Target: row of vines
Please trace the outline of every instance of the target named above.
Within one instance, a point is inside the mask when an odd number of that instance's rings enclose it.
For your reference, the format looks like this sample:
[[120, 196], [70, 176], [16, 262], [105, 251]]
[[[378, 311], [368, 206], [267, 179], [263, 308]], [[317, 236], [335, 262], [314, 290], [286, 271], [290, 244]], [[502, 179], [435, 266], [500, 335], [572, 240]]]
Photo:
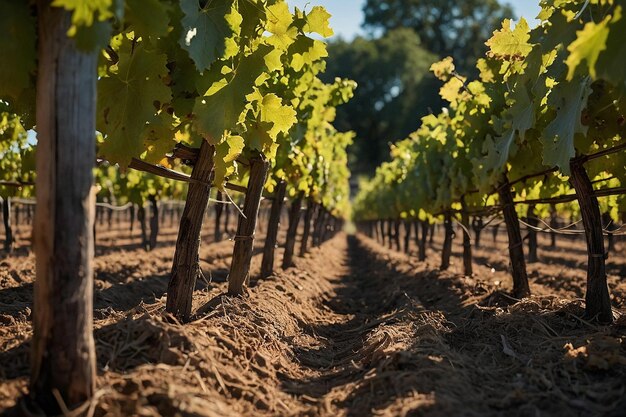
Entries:
[[334, 129], [335, 107], [351, 99], [355, 83], [340, 79], [328, 85], [317, 77], [325, 69], [326, 45], [315, 37], [330, 37], [329, 14], [321, 7], [291, 11], [283, 0], [133, 0], [121, 1], [57, 0], [23, 1], [0, 0], [0, 47], [4, 53], [0, 65], [0, 192], [6, 204], [34, 197], [35, 209], [32, 238], [36, 261], [30, 394], [23, 404], [31, 411], [57, 415], [65, 409], [84, 410], [94, 392], [96, 378], [92, 312], [95, 201], [100, 211], [127, 208], [131, 216], [145, 216], [146, 202], [158, 222], [158, 201], [185, 200], [167, 292], [167, 314], [182, 322], [192, 319], [192, 296], [200, 271], [198, 259], [202, 225], [209, 201], [214, 201], [217, 225], [224, 205], [239, 213], [227, 290], [230, 295], [242, 295], [247, 284], [261, 199], [272, 200], [261, 275], [269, 276], [274, 269], [274, 250], [280, 214], [286, 199], [291, 201], [287, 247], [282, 266], [291, 266], [300, 212], [305, 211], [302, 252], [306, 251], [310, 233], [315, 245], [328, 236], [326, 231], [338, 228], [349, 209], [349, 175], [346, 150], [354, 135]]
[[[626, 121], [626, 46], [626, 2], [619, 0], [577, 0], [555, 1], [542, 0], [540, 22], [533, 30], [523, 18], [515, 26], [507, 19], [487, 42], [488, 52], [477, 64], [478, 79], [472, 80], [457, 72], [452, 59], [447, 58], [431, 66], [435, 76], [444, 82], [439, 95], [450, 104], [439, 113], [424, 117], [420, 128], [407, 139], [392, 145], [390, 162], [382, 163], [372, 179], [363, 182], [353, 210], [361, 230], [373, 236], [387, 222], [422, 223], [423, 234], [427, 235], [429, 224], [443, 219], [445, 230], [441, 267], [445, 269], [449, 266], [454, 220], [460, 222], [463, 228], [464, 268], [467, 275], [472, 275], [472, 223], [478, 223], [478, 231], [496, 216], [503, 216], [507, 229], [514, 296], [520, 298], [530, 295], [520, 224], [520, 216], [532, 231], [555, 229], [550, 223], [556, 218], [582, 218], [588, 251], [588, 274], [586, 296], [586, 314], [591, 319], [610, 323], [613, 318], [605, 265], [607, 255], [603, 235], [619, 233], [615, 225], [624, 221], [626, 172]], [[420, 257], [424, 259], [424, 238], [419, 241]]]

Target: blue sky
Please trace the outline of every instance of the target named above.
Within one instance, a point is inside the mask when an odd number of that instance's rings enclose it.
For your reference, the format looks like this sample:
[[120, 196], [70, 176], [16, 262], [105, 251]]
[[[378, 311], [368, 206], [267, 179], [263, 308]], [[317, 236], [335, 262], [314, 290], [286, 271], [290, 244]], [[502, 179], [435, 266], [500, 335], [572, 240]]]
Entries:
[[[361, 33], [360, 25], [362, 22], [362, 7], [365, 1], [363, 0], [286, 0], [291, 7], [296, 6], [302, 9], [308, 4], [309, 9], [315, 5], [322, 5], [332, 14], [331, 23], [336, 35], [340, 35], [345, 38], [352, 38], [356, 34]], [[539, 11], [538, 0], [507, 0], [513, 6], [518, 16], [523, 16], [530, 22], [535, 18]]]

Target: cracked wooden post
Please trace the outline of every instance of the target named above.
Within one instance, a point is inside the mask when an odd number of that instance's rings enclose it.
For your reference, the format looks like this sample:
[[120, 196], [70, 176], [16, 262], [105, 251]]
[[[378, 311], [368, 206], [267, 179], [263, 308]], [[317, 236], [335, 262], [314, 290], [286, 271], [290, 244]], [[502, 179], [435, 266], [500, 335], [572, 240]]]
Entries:
[[472, 248], [470, 232], [470, 218], [469, 214], [467, 210], [467, 207], [464, 196], [461, 199], [462, 210], [461, 217], [461, 223], [463, 226], [463, 255], [464, 275], [469, 277], [473, 275], [472, 256]]
[[244, 285], [249, 279], [249, 272], [254, 244], [254, 236], [256, 229], [257, 220], [262, 194], [264, 188], [269, 167], [269, 163], [261, 156], [256, 156], [250, 159], [250, 177], [244, 204], [243, 211], [245, 218], [240, 216], [238, 224], [237, 233], [235, 237], [235, 243], [230, 271], [228, 279], [228, 293], [231, 295], [243, 295]]
[[316, 206], [314, 202], [309, 198], [307, 201], [307, 208], [305, 214], [303, 232], [299, 254], [300, 257], [302, 257], [307, 253], [312, 220]]
[[607, 281], [605, 261], [606, 257], [601, 216], [597, 199], [594, 194], [593, 186], [589, 178], [582, 161], [573, 160], [570, 164], [571, 174], [570, 181], [576, 192], [581, 211], [588, 251], [587, 285], [585, 298], [586, 302], [586, 315], [601, 322], [610, 323], [613, 319], [611, 304]]
[[36, 171], [37, 207], [35, 218], [33, 242], [36, 259], [36, 276], [34, 287], [33, 335], [31, 349], [31, 373], [29, 401], [34, 415], [60, 415], [62, 411], [54, 391], [71, 411], [90, 399], [94, 393], [96, 373], [96, 359], [93, 336], [93, 263], [94, 251], [93, 228], [95, 209], [95, 188], [93, 184], [93, 171], [95, 158], [97, 52], [84, 52], [77, 49], [74, 39], [68, 38], [67, 33], [71, 26], [71, 13], [60, 8], [51, 6], [49, 1], [42, 0], [37, 3], [39, 37], [36, 109], [37, 138]]
[[539, 226], [539, 221], [536, 217], [535, 209], [535, 205], [529, 205], [526, 218], [527, 222], [530, 227], [528, 229], [528, 263], [533, 263], [538, 262], [537, 248], [538, 244], [537, 241], [537, 232], [535, 228]]
[[3, 219], [5, 234], [4, 250], [8, 252], [12, 252], [14, 240], [11, 222], [11, 197], [5, 197], [2, 203]]
[[289, 212], [289, 223], [284, 255], [283, 256], [282, 268], [286, 269], [293, 266], [293, 257], [295, 246], [302, 202], [302, 198], [298, 196], [292, 203]]
[[481, 216], [477, 216], [473, 218], [472, 223], [472, 228], [474, 232], [474, 245], [476, 248], [480, 248], [481, 237], [481, 233], [484, 226], [483, 220]]
[[429, 224], [428, 220], [420, 220], [421, 229], [422, 231], [419, 246], [419, 255], [418, 260], [422, 262], [426, 261], [426, 251], [427, 243], [429, 228]]
[[444, 216], [444, 225], [445, 235], [443, 244], [441, 261], [440, 270], [444, 271], [448, 269], [450, 265], [450, 259], [452, 248], [452, 242], [454, 233], [452, 225], [452, 218], [451, 214], [448, 210]]
[[268, 220], [268, 224], [265, 243], [264, 246], [260, 278], [266, 278], [274, 272], [274, 264], [275, 252], [280, 224], [280, 219], [285, 197], [287, 184], [284, 180], [280, 180], [276, 187], [274, 199], [272, 202], [270, 215]]
[[193, 168], [191, 176], [195, 181], [190, 183], [184, 209], [181, 217], [175, 252], [167, 294], [166, 311], [183, 321], [188, 321], [192, 310], [192, 297], [198, 277], [201, 273], [199, 263], [199, 249], [201, 241], [201, 231], [205, 212], [209, 199], [211, 186], [214, 176], [214, 162], [215, 148], [203, 139], [198, 158]]
[[400, 230], [401, 220], [397, 219], [393, 221], [393, 232], [396, 251], [401, 251], [401, 245]]
[[407, 254], [411, 253], [410, 252], [410, 241], [411, 237], [412, 223], [408, 220], [404, 220], [405, 235], [404, 236], [404, 252]]
[[509, 252], [512, 271], [513, 285], [513, 296], [520, 299], [529, 296], [530, 292], [523, 249], [523, 245], [518, 216], [514, 205], [512, 192], [506, 175], [504, 175], [498, 187], [498, 191], [505, 221], [508, 238]]
[[216, 195], [216, 199], [218, 201], [215, 205], [215, 215], [214, 238], [214, 242], [218, 242], [222, 240], [223, 234], [221, 228], [221, 220], [222, 214], [224, 210], [224, 204], [219, 202], [219, 201], [223, 201], [224, 197], [219, 190]]
[[149, 247], [149, 242], [147, 233], [146, 212], [145, 207], [142, 203], [139, 207], [137, 216], [141, 227], [141, 246], [144, 250], [148, 251]]
[[150, 225], [149, 250], [151, 251], [155, 249], [157, 245], [158, 236], [159, 232], [159, 210], [157, 201], [155, 195], [151, 194], [148, 198], [150, 205], [151, 210]]

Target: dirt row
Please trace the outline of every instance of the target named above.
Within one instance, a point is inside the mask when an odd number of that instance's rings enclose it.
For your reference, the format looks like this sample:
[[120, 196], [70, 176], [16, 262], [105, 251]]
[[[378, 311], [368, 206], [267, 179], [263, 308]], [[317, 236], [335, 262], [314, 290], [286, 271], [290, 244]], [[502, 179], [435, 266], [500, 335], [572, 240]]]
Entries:
[[[578, 271], [571, 278], [559, 276], [549, 263], [538, 264], [531, 276], [532, 289], [537, 295], [519, 302], [507, 296], [506, 262], [498, 258], [505, 247], [499, 240], [477, 252], [477, 275], [463, 278], [452, 270], [441, 274], [436, 268], [439, 236], [432, 245], [427, 263], [418, 263], [413, 256], [392, 251], [365, 237], [341, 234], [296, 262], [296, 266], [255, 284], [244, 298], [223, 298], [232, 245], [230, 241], [203, 245], [200, 256], [206, 281], [199, 283], [194, 302], [196, 320], [186, 325], [172, 323], [163, 313], [173, 245], [165, 230], [161, 246], [149, 254], [118, 237], [102, 235], [96, 257], [95, 330], [99, 373], [97, 393], [92, 405], [94, 415], [269, 416], [538, 416], [621, 416], [626, 408], [626, 321], [622, 317], [613, 326], [601, 327], [583, 321], [583, 306], [577, 292], [580, 286]], [[34, 264], [31, 254], [20, 252], [0, 262], [0, 409], [11, 409], [27, 384], [31, 299]], [[623, 311], [623, 274], [611, 274], [616, 312]], [[253, 275], [260, 267], [260, 240], [253, 259]]]

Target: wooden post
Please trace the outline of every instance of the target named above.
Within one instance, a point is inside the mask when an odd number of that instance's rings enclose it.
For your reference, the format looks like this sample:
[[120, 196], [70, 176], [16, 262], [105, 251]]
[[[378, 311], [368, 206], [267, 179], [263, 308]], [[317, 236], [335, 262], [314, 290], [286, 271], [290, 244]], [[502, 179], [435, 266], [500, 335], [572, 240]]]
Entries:
[[293, 266], [293, 257], [295, 246], [302, 202], [302, 198], [298, 196], [292, 203], [289, 212], [289, 224], [287, 234], [284, 256], [283, 257], [282, 268], [286, 269]]
[[228, 237], [231, 233], [230, 225], [231, 209], [231, 205], [227, 203], [224, 207], [224, 224], [223, 231], [227, 236]]
[[148, 252], [149, 248], [149, 242], [147, 233], [146, 212], [144, 204], [140, 204], [139, 207], [137, 217], [140, 224], [141, 232], [141, 247]]
[[606, 255], [605, 251], [602, 224], [598, 201], [594, 194], [593, 186], [582, 163], [572, 159], [570, 166], [571, 172], [570, 181], [576, 192], [581, 211], [588, 251], [587, 288], [585, 297], [586, 301], [586, 316], [608, 324], [613, 321], [610, 297], [607, 282], [605, 259]]
[[429, 228], [429, 224], [428, 220], [421, 220], [420, 222], [422, 231], [420, 240], [419, 249], [419, 261], [424, 262], [426, 259], [426, 248]]
[[533, 205], [529, 205], [527, 213], [527, 222], [531, 227], [528, 228], [528, 263], [534, 263], [538, 261], [537, 250], [537, 231], [532, 227], [537, 227], [539, 224], [537, 217], [536, 219], [535, 206]]
[[129, 208], [130, 226], [130, 235], [132, 236], [134, 228], [135, 216], [136, 212], [136, 208], [135, 204], [131, 204]]
[[497, 225], [492, 226], [492, 235], [493, 241], [494, 243], [498, 240], [497, 239], [499, 228], [499, 224], [495, 224]]
[[214, 175], [214, 162], [215, 148], [203, 139], [198, 158], [193, 168], [191, 176], [196, 181], [189, 184], [189, 188], [185, 205], [181, 218], [174, 257], [167, 294], [166, 311], [183, 321], [188, 321], [191, 313], [192, 305], [192, 297], [197, 278], [200, 274], [199, 253], [202, 225], [210, 194], [210, 185], [213, 181]]
[[12, 252], [14, 240], [11, 222], [11, 197], [6, 197], [3, 202], [2, 206], [4, 227], [5, 231], [5, 235], [4, 250], [8, 252]]
[[499, 195], [505, 221], [508, 238], [509, 252], [512, 270], [513, 286], [513, 296], [520, 299], [530, 295], [530, 290], [529, 286], [523, 249], [523, 244], [518, 217], [513, 201], [511, 189], [506, 175], [504, 175], [498, 188]]
[[235, 243], [230, 271], [228, 281], [228, 293], [232, 295], [243, 295], [244, 285], [249, 279], [249, 272], [254, 243], [254, 238], [262, 193], [265, 185], [269, 164], [262, 156], [257, 156], [250, 159], [250, 177], [244, 204], [243, 211], [244, 217], [239, 218], [237, 233], [235, 237]]
[[159, 230], [159, 210], [155, 194], [151, 194], [148, 198], [150, 204], [151, 212], [150, 223], [150, 227], [149, 250], [151, 251], [156, 248]]
[[430, 233], [428, 242], [431, 246], [434, 242], [434, 236], [437, 229], [437, 225], [434, 223], [430, 224], [429, 225], [429, 229]]
[[299, 254], [300, 257], [303, 257], [308, 251], [308, 244], [310, 233], [311, 227], [311, 223], [314, 213], [316, 206], [310, 197], [307, 201], [307, 208], [305, 214], [303, 232]]
[[280, 219], [285, 197], [287, 184], [284, 180], [280, 180], [276, 187], [274, 199], [272, 202], [271, 210], [269, 218], [263, 254], [261, 269], [261, 278], [265, 278], [271, 275], [274, 271], [275, 248], [276, 248], [278, 232], [280, 227]]
[[605, 212], [601, 214], [603, 229], [607, 231], [607, 245], [606, 250], [607, 254], [612, 253], [615, 249], [615, 243], [614, 234], [615, 226], [609, 212]]
[[[550, 228], [555, 229], [559, 227], [558, 217], [557, 214], [556, 207], [553, 203], [550, 208]], [[551, 244], [549, 245], [553, 248], [557, 247], [556, 246], [556, 233], [553, 229], [550, 232]]]
[[452, 247], [452, 243], [454, 231], [452, 225], [452, 220], [450, 212], [446, 212], [444, 216], [444, 226], [445, 234], [443, 246], [442, 251], [442, 256], [441, 261], [440, 270], [444, 271], [448, 269], [450, 265], [450, 259]]
[[[223, 234], [221, 228], [221, 220], [222, 214], [224, 207], [223, 203], [217, 202], [215, 205], [215, 223], [214, 238], [214, 242], [218, 242], [222, 240]], [[224, 197], [221, 191], [217, 191], [216, 200], [223, 201]]]
[[463, 253], [464, 275], [469, 277], [473, 275], [472, 258], [472, 249], [470, 231], [470, 217], [467, 210], [467, 207], [464, 196], [461, 199], [462, 210], [461, 215], [461, 223], [463, 226]]
[[410, 242], [412, 225], [410, 221], [406, 220], [404, 222], [405, 233], [404, 238], [404, 250], [406, 254], [409, 254], [410, 250]]
[[476, 248], [480, 248], [480, 243], [481, 233], [484, 226], [483, 225], [483, 221], [482, 217], [478, 216], [477, 216], [473, 218], [472, 223], [472, 228], [474, 232], [474, 245]]
[[94, 253], [93, 226], [95, 207], [95, 188], [93, 184], [93, 170], [95, 158], [97, 52], [79, 52], [73, 39], [68, 38], [67, 33], [71, 26], [71, 13], [57, 7], [51, 7], [48, 0], [40, 0], [37, 4], [39, 38], [36, 108], [37, 139], [36, 170], [37, 206], [34, 229], [34, 249], [36, 257], [36, 276], [34, 287], [33, 335], [31, 349], [30, 406], [45, 415], [57, 415], [63, 413], [54, 393], [58, 394], [66, 407], [71, 410], [89, 400], [94, 392], [96, 372], [93, 333], [93, 261]]
[[321, 233], [322, 226], [324, 215], [325, 217], [325, 212], [324, 208], [320, 205], [315, 205], [317, 206], [315, 211], [316, 215], [313, 223], [312, 243], [313, 247], [317, 247], [320, 245]]

